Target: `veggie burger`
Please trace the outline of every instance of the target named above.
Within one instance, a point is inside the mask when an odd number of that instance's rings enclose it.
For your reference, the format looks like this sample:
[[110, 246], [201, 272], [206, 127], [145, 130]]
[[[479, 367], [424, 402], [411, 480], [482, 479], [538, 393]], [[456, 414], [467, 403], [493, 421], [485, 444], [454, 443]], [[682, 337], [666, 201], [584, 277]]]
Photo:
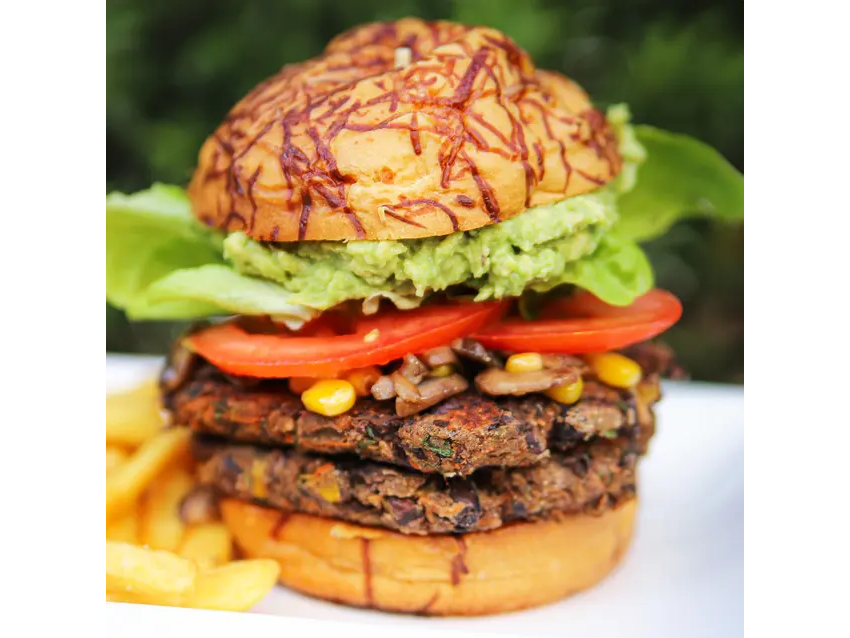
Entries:
[[589, 587], [615, 568], [630, 543], [637, 504], [636, 470], [652, 436], [660, 377], [677, 372], [669, 351], [650, 341], [678, 320], [682, 308], [673, 294], [654, 288], [652, 270], [638, 242], [658, 236], [680, 217], [702, 213], [733, 220], [743, 215], [743, 178], [713, 150], [687, 137], [631, 125], [624, 104], [597, 111], [581, 88], [561, 74], [536, 69], [528, 55], [505, 35], [489, 28], [407, 19], [358, 27], [335, 38], [318, 58], [286, 66], [239, 102], [203, 146], [188, 189], [158, 184], [140, 194], [107, 196], [107, 299], [134, 319], [197, 320], [175, 345], [161, 378], [163, 404], [174, 424], [192, 427], [201, 481], [220, 495], [222, 515], [245, 555], [279, 560], [282, 583], [306, 594], [351, 605], [425, 614], [488, 614], [540, 605]]

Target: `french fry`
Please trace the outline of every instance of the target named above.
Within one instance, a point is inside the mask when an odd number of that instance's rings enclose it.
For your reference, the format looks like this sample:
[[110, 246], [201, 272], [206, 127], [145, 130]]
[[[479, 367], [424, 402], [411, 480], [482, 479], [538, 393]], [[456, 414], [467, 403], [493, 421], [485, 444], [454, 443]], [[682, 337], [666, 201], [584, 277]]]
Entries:
[[133, 509], [118, 519], [108, 524], [106, 528], [106, 539], [113, 541], [138, 544], [140, 540], [139, 531], [139, 517], [137, 511]]
[[193, 488], [193, 478], [180, 467], [175, 467], [158, 477], [149, 488], [143, 500], [141, 522], [141, 543], [152, 548], [175, 552], [181, 543], [186, 528], [179, 515], [179, 509], [182, 499]]
[[123, 463], [129, 455], [124, 449], [118, 447], [107, 445], [106, 448], [106, 473], [109, 473]]
[[186, 454], [190, 432], [184, 428], [174, 428], [161, 431], [143, 443], [129, 459], [106, 477], [106, 522], [116, 520], [130, 510], [141, 494], [159, 474], [175, 460]]
[[200, 573], [195, 584], [195, 589], [183, 600], [183, 606], [201, 609], [210, 609], [228, 611], [246, 611], [263, 599], [274, 586], [279, 575], [279, 566], [276, 561], [263, 559], [252, 559], [232, 562]]
[[209, 569], [226, 563], [232, 559], [232, 538], [226, 526], [221, 523], [202, 523], [189, 526], [178, 552], [182, 557], [192, 560], [202, 569]]
[[160, 408], [157, 383], [155, 380], [149, 380], [130, 390], [106, 396], [106, 444], [134, 447], [140, 445], [163, 427], [164, 423]]
[[185, 525], [180, 515], [180, 507], [185, 496], [195, 487], [192, 475], [195, 466], [187, 445], [191, 434], [186, 428], [164, 429], [158, 405], [156, 382], [150, 381], [128, 392], [107, 397], [106, 502], [106, 601], [114, 602], [175, 606], [237, 611], [249, 610], [274, 587], [279, 575], [279, 564], [270, 560], [250, 560], [231, 562], [233, 548], [231, 534], [221, 522], [213, 521]]
[[192, 562], [179, 557], [173, 553], [148, 549], [126, 543], [106, 541], [106, 591], [124, 593], [152, 599], [163, 598], [163, 604], [173, 604], [183, 597], [192, 596], [198, 574], [197, 566]]

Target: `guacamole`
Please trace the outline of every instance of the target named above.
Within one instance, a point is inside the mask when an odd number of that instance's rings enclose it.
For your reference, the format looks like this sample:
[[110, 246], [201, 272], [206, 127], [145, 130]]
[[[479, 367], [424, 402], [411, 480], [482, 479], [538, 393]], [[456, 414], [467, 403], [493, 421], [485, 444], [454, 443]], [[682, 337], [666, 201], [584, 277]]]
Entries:
[[291, 294], [289, 302], [317, 309], [325, 309], [346, 300], [386, 297], [402, 308], [416, 307], [429, 293], [464, 283], [478, 291], [477, 300], [519, 295], [530, 283], [556, 278], [568, 264], [591, 254], [616, 218], [613, 197], [591, 196], [573, 197], [553, 205], [537, 207], [507, 221], [478, 230], [429, 239], [394, 241], [314, 242], [285, 249], [256, 242], [240, 232], [229, 235], [224, 242], [224, 255], [240, 273], [274, 281]]

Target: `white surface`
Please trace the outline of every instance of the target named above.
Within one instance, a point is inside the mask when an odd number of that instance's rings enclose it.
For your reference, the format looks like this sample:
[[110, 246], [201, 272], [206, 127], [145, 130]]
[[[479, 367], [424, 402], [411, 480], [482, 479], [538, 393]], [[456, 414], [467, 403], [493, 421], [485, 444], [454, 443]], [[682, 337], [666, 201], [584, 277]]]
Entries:
[[[734, 636], [743, 635], [744, 393], [742, 388], [701, 384], [668, 383], [658, 410], [658, 428], [649, 454], [640, 465], [640, 510], [634, 542], [618, 570], [596, 588], [555, 604], [535, 610], [479, 619], [445, 619], [410, 617], [352, 609], [307, 598], [279, 587], [255, 608], [255, 613], [381, 625], [372, 632], [378, 636], [390, 629], [478, 632], [521, 635], [603, 637], [627, 635], [631, 638]], [[106, 356], [106, 390], [119, 388], [158, 368], [157, 360]], [[167, 611], [154, 608], [108, 603], [107, 628], [119, 634], [131, 624], [136, 629], [148, 619], [159, 628]], [[204, 626], [209, 625], [209, 612], [181, 612], [180, 623], [184, 631], [202, 616]], [[216, 618], [232, 629], [235, 615], [216, 613]], [[303, 630], [303, 623], [289, 623]]]

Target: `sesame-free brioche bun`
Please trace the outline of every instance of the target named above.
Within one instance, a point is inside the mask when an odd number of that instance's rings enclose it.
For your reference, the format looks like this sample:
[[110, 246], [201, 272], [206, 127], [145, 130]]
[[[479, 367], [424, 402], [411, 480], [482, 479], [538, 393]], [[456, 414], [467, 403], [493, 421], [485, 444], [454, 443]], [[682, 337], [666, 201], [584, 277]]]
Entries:
[[461, 535], [415, 536], [345, 523], [312, 515], [288, 514], [230, 498], [222, 502], [222, 515], [238, 546], [248, 557], [276, 559], [281, 566], [280, 583], [310, 596], [344, 604], [387, 611], [435, 615], [484, 615], [526, 609], [555, 601], [599, 583], [619, 562], [631, 540], [637, 501], [633, 499], [600, 515], [568, 515], [558, 520], [513, 524], [493, 531]]
[[622, 163], [611, 127], [579, 86], [559, 74], [537, 70], [527, 54], [497, 29], [405, 19], [357, 27], [333, 39], [320, 57], [284, 67], [241, 100], [202, 147], [189, 191], [195, 215], [205, 224], [230, 232], [240, 230], [261, 241], [397, 239], [437, 236], [481, 227], [512, 217], [531, 207], [598, 189], [618, 175]]

